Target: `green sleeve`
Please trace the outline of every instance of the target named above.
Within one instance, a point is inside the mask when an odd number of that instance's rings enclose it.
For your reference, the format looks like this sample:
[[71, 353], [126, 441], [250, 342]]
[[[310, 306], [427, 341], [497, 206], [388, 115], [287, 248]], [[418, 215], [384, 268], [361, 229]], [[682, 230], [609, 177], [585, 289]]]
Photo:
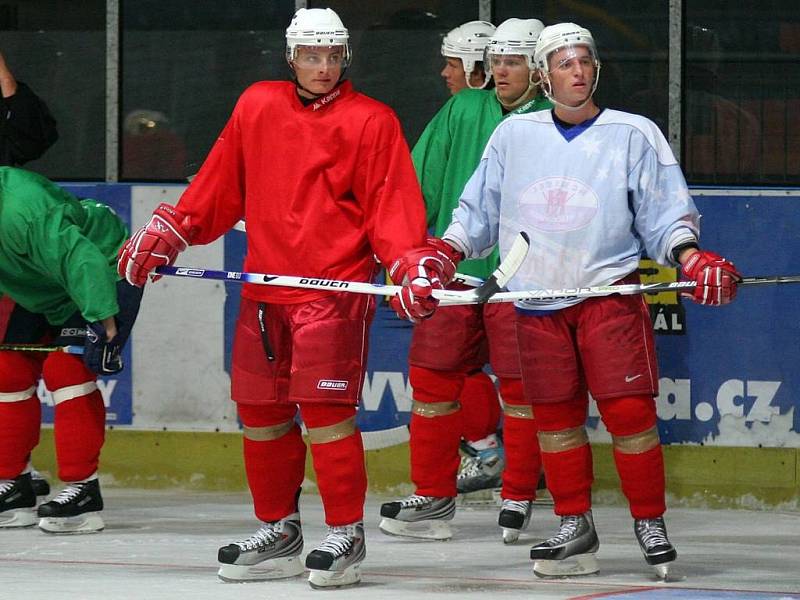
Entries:
[[109, 259], [95, 244], [84, 236], [79, 227], [65, 216], [68, 204], [63, 204], [52, 206], [44, 218], [38, 218], [29, 224], [28, 245], [31, 261], [47, 276], [62, 286], [87, 321], [97, 321], [119, 313], [116, 297], [116, 272], [109, 264]]
[[451, 98], [436, 114], [428, 124], [412, 150], [412, 158], [426, 204], [427, 224], [429, 228], [435, 225], [437, 221], [439, 210], [442, 205], [441, 197], [445, 183], [446, 166], [452, 143], [449, 127], [449, 121], [453, 98]]

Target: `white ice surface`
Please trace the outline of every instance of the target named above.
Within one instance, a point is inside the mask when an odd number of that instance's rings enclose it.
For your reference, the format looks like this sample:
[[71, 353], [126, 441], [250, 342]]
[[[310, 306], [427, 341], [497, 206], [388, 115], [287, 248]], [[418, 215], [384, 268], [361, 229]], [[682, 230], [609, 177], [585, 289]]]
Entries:
[[[535, 506], [532, 525], [515, 546], [503, 546], [496, 522], [496, 507], [460, 508], [453, 523], [455, 538], [447, 542], [408, 541], [384, 536], [377, 530], [380, 498], [370, 497], [366, 510], [367, 558], [363, 565], [363, 582], [358, 586], [331, 592], [311, 590], [304, 577], [286, 581], [226, 585], [216, 579], [216, 548], [249, 535], [257, 528], [248, 495], [106, 489], [105, 532], [80, 536], [52, 536], [36, 529], [0, 530], [0, 599], [66, 600], [167, 599], [193, 600], [220, 599], [251, 600], [320, 598], [319, 594], [333, 593], [342, 598], [396, 600], [423, 598], [497, 598], [554, 599], [604, 597], [639, 598], [767, 598], [800, 598], [800, 513], [675, 509], [667, 512], [667, 528], [679, 554], [668, 583], [657, 582], [643, 560], [632, 532], [632, 522], [626, 508], [596, 507], [594, 513], [601, 545], [598, 555], [601, 571], [598, 576], [568, 580], [541, 580], [534, 577], [528, 551], [533, 542], [553, 533], [558, 524], [550, 506]], [[316, 495], [308, 494], [300, 499], [307, 553], [322, 539], [324, 529], [322, 507]]]

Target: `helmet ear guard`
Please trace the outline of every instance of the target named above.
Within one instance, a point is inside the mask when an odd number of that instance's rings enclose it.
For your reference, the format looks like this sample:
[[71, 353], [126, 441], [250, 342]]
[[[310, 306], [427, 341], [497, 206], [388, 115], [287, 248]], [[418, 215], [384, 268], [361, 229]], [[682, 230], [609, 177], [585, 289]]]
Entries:
[[310, 9], [301, 8], [295, 14], [286, 30], [286, 59], [290, 66], [296, 55], [297, 46], [342, 46], [344, 55], [342, 65], [343, 70], [349, 66], [351, 59], [351, 50], [349, 42], [349, 34], [347, 29], [336, 12], [329, 8], [314, 8]]

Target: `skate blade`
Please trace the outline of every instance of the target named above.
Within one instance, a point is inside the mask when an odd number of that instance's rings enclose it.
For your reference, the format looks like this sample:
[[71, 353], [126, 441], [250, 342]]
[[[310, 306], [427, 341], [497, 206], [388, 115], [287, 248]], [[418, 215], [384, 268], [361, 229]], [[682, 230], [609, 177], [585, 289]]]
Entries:
[[444, 541], [452, 538], [452, 531], [449, 525], [446, 521], [438, 520], [428, 520], [413, 522], [407, 522], [389, 518], [382, 518], [378, 528], [385, 534], [400, 537], [435, 540]]
[[456, 506], [500, 506], [502, 503], [501, 492], [501, 488], [490, 488], [466, 492], [459, 492], [456, 498]]
[[0, 528], [18, 528], [29, 527], [35, 525], [38, 518], [33, 508], [22, 508], [20, 509], [14, 509], [0, 513]]
[[668, 580], [670, 571], [671, 563], [662, 563], [664, 564], [651, 565], [658, 579], [665, 582]]
[[508, 545], [516, 543], [519, 539], [521, 530], [512, 528], [502, 527], [502, 533], [503, 543]]
[[360, 564], [355, 564], [341, 571], [330, 571], [311, 569], [309, 571], [309, 577], [308, 581], [310, 586], [315, 589], [337, 588], [356, 584], [361, 581]]
[[584, 554], [576, 555], [560, 560], [535, 560], [533, 569], [535, 575], [541, 578], [558, 578], [596, 574], [599, 570], [594, 552]]
[[104, 528], [104, 522], [98, 513], [87, 513], [73, 517], [44, 517], [39, 520], [39, 528], [46, 533], [57, 534], [87, 534], [101, 532]]
[[228, 583], [241, 583], [292, 578], [304, 574], [305, 568], [299, 556], [276, 558], [253, 565], [236, 565], [220, 563], [218, 574], [219, 579]]

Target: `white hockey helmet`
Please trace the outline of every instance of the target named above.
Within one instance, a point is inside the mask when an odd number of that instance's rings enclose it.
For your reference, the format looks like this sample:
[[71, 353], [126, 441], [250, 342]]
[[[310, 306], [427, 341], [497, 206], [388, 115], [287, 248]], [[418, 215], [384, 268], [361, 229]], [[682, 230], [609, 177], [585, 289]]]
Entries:
[[348, 31], [335, 11], [329, 8], [301, 8], [295, 14], [286, 30], [286, 59], [290, 62], [294, 59], [297, 46], [343, 46], [343, 69], [349, 65], [351, 56]]
[[453, 29], [444, 37], [441, 48], [441, 56], [461, 59], [466, 77], [469, 83], [469, 76], [473, 72], [476, 63], [483, 60], [485, 47], [496, 30], [495, 26], [485, 21], [470, 21]]
[[587, 46], [595, 61], [599, 66], [599, 57], [593, 36], [589, 30], [573, 23], [560, 23], [545, 28], [541, 33], [534, 56], [536, 67], [545, 74], [549, 73], [549, 56], [554, 52], [562, 48], [570, 46]]
[[545, 28], [543, 23], [537, 19], [528, 19], [510, 18], [498, 26], [485, 49], [485, 66], [487, 73], [491, 73], [491, 64], [487, 57], [494, 54], [503, 55], [521, 55], [526, 57], [526, 61], [529, 69], [534, 70], [534, 55], [540, 33]]

